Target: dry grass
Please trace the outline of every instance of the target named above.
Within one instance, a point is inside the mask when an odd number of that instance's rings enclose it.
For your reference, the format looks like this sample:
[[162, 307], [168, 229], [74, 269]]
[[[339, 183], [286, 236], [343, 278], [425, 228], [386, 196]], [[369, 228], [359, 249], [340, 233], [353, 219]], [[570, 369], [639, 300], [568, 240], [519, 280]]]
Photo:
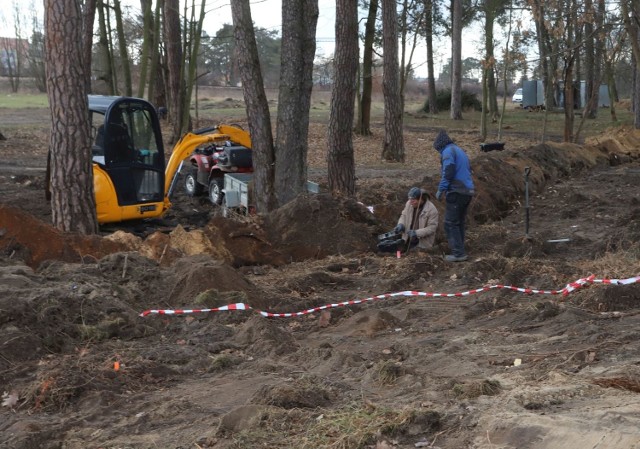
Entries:
[[309, 411], [301, 409], [283, 410], [275, 408], [266, 409], [264, 418], [258, 426], [254, 426], [233, 434], [231, 447], [235, 449], [244, 449], [250, 447], [268, 447], [272, 449], [282, 448], [313, 449], [361, 449], [374, 446], [379, 441], [396, 436], [404, 432], [410, 424], [419, 421], [427, 428], [434, 429], [440, 426], [440, 415], [434, 412], [405, 409], [393, 409], [377, 406], [367, 401], [360, 403], [351, 403], [337, 410], [327, 410]]
[[457, 384], [454, 385], [451, 390], [454, 396], [459, 399], [467, 399], [476, 398], [484, 395], [487, 396], [493, 396], [498, 394], [503, 390], [499, 382], [494, 380], [483, 380], [469, 383]]
[[403, 375], [403, 369], [401, 364], [397, 362], [389, 360], [379, 362], [374, 368], [375, 376], [376, 380], [382, 385], [391, 385], [395, 383], [397, 379]]
[[610, 279], [622, 279], [638, 275], [638, 259], [640, 256], [640, 246], [634, 245], [626, 249], [605, 253], [602, 257], [592, 260], [587, 259], [576, 261], [575, 264], [581, 272], [595, 274], [599, 277]]
[[369, 404], [354, 404], [349, 407], [345, 407], [339, 410], [330, 411], [318, 418], [315, 423], [305, 434], [296, 446], [302, 449], [313, 449], [321, 447], [327, 449], [359, 449], [368, 444], [374, 444], [380, 435], [392, 435], [404, 428], [411, 423], [415, 416], [415, 412], [411, 410], [392, 410], [380, 407], [373, 407]]
[[633, 392], [640, 393], [640, 380], [632, 378], [626, 377], [617, 377], [613, 378], [597, 378], [592, 380], [593, 383], [599, 386], [607, 388], [614, 388]]

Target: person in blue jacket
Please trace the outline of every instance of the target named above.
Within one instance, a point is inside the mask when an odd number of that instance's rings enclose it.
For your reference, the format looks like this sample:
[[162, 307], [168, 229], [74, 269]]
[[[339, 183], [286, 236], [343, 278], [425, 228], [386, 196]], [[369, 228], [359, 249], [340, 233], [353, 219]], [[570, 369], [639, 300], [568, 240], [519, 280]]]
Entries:
[[438, 202], [444, 198], [446, 204], [444, 222], [444, 227], [451, 253], [445, 256], [446, 262], [461, 262], [467, 260], [467, 256], [464, 243], [465, 239], [465, 225], [467, 210], [474, 193], [474, 186], [469, 158], [465, 152], [453, 142], [445, 130], [440, 130], [434, 141], [433, 146], [441, 154], [441, 178], [436, 195]]

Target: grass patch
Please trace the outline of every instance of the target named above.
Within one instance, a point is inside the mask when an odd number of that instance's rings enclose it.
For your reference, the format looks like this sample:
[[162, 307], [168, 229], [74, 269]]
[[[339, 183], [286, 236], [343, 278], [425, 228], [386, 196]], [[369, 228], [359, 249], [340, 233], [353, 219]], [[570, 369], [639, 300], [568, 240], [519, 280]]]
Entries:
[[20, 93], [14, 94], [9, 94], [5, 93], [0, 95], [0, 108], [18, 109], [29, 108], [48, 108], [48, 98], [45, 93], [37, 94], [24, 94]]
[[216, 289], [208, 289], [198, 294], [193, 302], [197, 305], [208, 308], [214, 308], [223, 306], [231, 303], [244, 302], [248, 302], [248, 297], [246, 293], [241, 291], [229, 291], [221, 292]]
[[209, 370], [213, 372], [218, 372], [232, 367], [239, 364], [239, 359], [228, 354], [221, 354], [216, 356], [212, 357], [213, 360], [211, 361]]
[[242, 431], [228, 435], [231, 449], [239, 449], [265, 447], [272, 449], [363, 449], [373, 447], [380, 441], [399, 438], [406, 433], [411, 425], [418, 425], [426, 434], [441, 428], [441, 415], [434, 411], [410, 409], [391, 409], [366, 402], [349, 404], [337, 410], [310, 411], [302, 409], [283, 410], [276, 407], [267, 407], [259, 420], [259, 424], [244, 427]]
[[467, 384], [454, 384], [451, 390], [454, 396], [459, 399], [470, 399], [479, 397], [484, 395], [487, 396], [493, 396], [498, 394], [501, 392], [502, 388], [499, 382], [494, 380], [485, 380], [483, 381], [474, 382]]
[[332, 411], [318, 417], [315, 423], [305, 434], [297, 446], [301, 449], [323, 448], [328, 449], [359, 449], [367, 447], [367, 445], [374, 444], [381, 435], [392, 436], [403, 431], [408, 425], [412, 423], [416, 415], [414, 410], [393, 410], [382, 407], [374, 407], [368, 404], [355, 404], [344, 409]]
[[390, 360], [386, 360], [378, 363], [375, 368], [374, 374], [377, 381], [382, 385], [391, 385], [395, 383], [398, 378], [404, 374], [402, 366], [398, 363]]

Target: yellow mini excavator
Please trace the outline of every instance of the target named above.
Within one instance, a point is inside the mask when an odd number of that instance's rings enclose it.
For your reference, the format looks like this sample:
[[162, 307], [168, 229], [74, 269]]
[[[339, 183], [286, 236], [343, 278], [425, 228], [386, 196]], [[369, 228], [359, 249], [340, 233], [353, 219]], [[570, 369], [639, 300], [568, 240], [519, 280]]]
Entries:
[[171, 206], [170, 196], [183, 161], [201, 146], [233, 144], [251, 149], [251, 140], [248, 132], [236, 126], [222, 125], [201, 129], [185, 134], [174, 147], [166, 164], [164, 149], [157, 109], [144, 99], [128, 97], [90, 95], [88, 99], [94, 143], [92, 147], [94, 184], [97, 214], [99, 224], [129, 220], [159, 217]]

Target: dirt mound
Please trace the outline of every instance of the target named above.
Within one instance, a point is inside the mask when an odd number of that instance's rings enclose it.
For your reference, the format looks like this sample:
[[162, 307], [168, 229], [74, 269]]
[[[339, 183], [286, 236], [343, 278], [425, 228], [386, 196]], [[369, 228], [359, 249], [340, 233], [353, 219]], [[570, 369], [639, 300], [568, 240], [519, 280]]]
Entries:
[[335, 394], [334, 389], [329, 385], [323, 385], [322, 379], [316, 378], [311, 378], [307, 379], [299, 379], [292, 383], [277, 385], [276, 386], [268, 385], [262, 386], [256, 393], [250, 402], [256, 404], [269, 405], [289, 409], [303, 408], [312, 409], [329, 406], [332, 398]]
[[[114, 282], [103, 276], [108, 263], [83, 265], [53, 261], [42, 264], [40, 272], [36, 273], [24, 265], [0, 266], [0, 307], [3, 311], [0, 330], [3, 340], [8, 337], [13, 343], [3, 348], [3, 354], [13, 360], [28, 360], [41, 357], [46, 353], [60, 353], [69, 352], [81, 342], [101, 341], [113, 338], [130, 338], [143, 335], [146, 331], [146, 324], [138, 320], [135, 304], [140, 302], [138, 286], [146, 281], [150, 287], [156, 284], [148, 279], [139, 279], [130, 285], [122, 285], [118, 281]], [[117, 276], [121, 278], [122, 270], [118, 270]], [[140, 258], [147, 265], [149, 260]]]
[[326, 193], [315, 195], [302, 195], [265, 217], [265, 225], [271, 242], [285, 254], [290, 261], [297, 261], [334, 255], [375, 250], [375, 241], [374, 236], [382, 232], [382, 228], [371, 212], [362, 204], [352, 199], [335, 199]]
[[540, 144], [523, 151], [506, 151], [499, 153], [493, 152], [480, 155], [473, 162], [473, 167], [477, 194], [470, 206], [470, 216], [478, 223], [486, 223], [501, 218], [512, 209], [514, 201], [522, 198], [525, 190], [525, 173], [528, 172], [528, 187], [531, 194], [539, 193], [547, 185], [562, 177], [570, 176], [600, 164], [608, 164], [609, 160], [607, 151], [601, 147], [589, 146], [584, 147], [570, 144]]
[[290, 332], [283, 329], [276, 321], [270, 320], [266, 320], [257, 316], [253, 316], [242, 325], [232, 340], [251, 354], [264, 356], [267, 355], [280, 356], [294, 352], [298, 349], [298, 345]]
[[6, 206], [0, 203], [0, 251], [7, 256], [20, 258], [26, 262], [29, 266], [36, 267], [45, 260], [56, 260], [70, 262], [79, 262], [87, 255], [99, 258], [107, 254], [128, 249], [125, 246], [96, 236], [82, 236], [62, 233], [31, 215], [17, 208]]
[[265, 297], [264, 293], [229, 265], [222, 261], [216, 260], [207, 255], [203, 254], [195, 256], [185, 257], [178, 260], [172, 267], [173, 276], [168, 286], [168, 292], [167, 303], [173, 307], [191, 304], [195, 308], [213, 308], [232, 303], [240, 302], [247, 303], [256, 309], [265, 309], [270, 307], [270, 303]]

